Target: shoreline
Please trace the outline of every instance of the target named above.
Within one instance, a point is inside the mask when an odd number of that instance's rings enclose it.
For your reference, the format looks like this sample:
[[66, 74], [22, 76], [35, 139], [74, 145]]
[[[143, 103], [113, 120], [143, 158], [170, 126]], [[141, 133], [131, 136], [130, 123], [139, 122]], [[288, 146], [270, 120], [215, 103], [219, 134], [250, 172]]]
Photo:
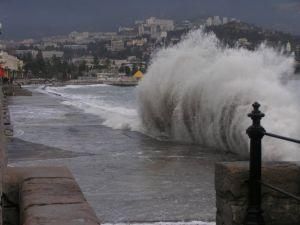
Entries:
[[32, 79], [28, 80], [22, 79], [18, 79], [14, 81], [15, 86], [30, 85], [42, 85], [57, 86], [76, 85], [86, 85], [105, 84], [115, 86], [127, 87], [128, 86], [137, 86], [139, 81], [137, 80], [130, 80], [114, 79], [106, 80], [108, 79], [94, 80], [76, 80], [62, 81], [58, 81], [46, 79]]

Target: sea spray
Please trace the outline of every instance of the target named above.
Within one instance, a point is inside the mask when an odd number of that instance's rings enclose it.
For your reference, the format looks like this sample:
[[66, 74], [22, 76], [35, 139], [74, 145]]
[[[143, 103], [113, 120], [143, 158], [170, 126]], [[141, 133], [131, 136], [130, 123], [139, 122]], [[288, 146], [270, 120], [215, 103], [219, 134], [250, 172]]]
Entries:
[[[237, 153], [242, 158], [247, 157], [249, 140], [245, 131], [252, 121], [246, 116], [252, 108], [251, 104], [256, 101], [262, 104], [261, 110], [267, 115], [262, 122], [267, 131], [293, 137], [300, 137], [300, 108], [293, 93], [282, 83], [282, 79], [292, 76], [294, 61], [292, 57], [286, 56], [268, 47], [262, 45], [256, 51], [251, 51], [241, 48], [230, 48], [222, 46], [214, 34], [205, 34], [201, 29], [188, 34], [185, 39], [178, 44], [168, 48], [162, 49], [156, 53], [145, 77], [140, 83], [138, 89], [139, 114], [143, 125], [152, 136], [165, 136], [174, 140], [186, 142], [197, 143], [220, 151]], [[300, 146], [264, 137], [263, 142], [263, 157], [267, 160], [300, 160]]]

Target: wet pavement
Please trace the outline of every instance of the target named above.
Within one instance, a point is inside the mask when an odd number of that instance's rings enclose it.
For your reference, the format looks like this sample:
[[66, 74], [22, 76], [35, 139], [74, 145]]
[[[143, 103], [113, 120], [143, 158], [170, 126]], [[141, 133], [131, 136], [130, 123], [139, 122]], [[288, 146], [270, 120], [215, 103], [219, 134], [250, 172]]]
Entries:
[[94, 115], [87, 114], [80, 110], [67, 105], [62, 105], [60, 97], [51, 97], [47, 95], [35, 93], [32, 97], [11, 97], [10, 102], [11, 117], [14, 127], [15, 137], [8, 142], [9, 165], [14, 166], [34, 166], [65, 165], [70, 169], [80, 186], [85, 196], [96, 212], [101, 221], [110, 223], [125, 222], [187, 221], [215, 221], [214, 164], [219, 161], [229, 160], [233, 157], [211, 152], [203, 147], [158, 141], [139, 133], [126, 130], [115, 130], [101, 125], [101, 119]]

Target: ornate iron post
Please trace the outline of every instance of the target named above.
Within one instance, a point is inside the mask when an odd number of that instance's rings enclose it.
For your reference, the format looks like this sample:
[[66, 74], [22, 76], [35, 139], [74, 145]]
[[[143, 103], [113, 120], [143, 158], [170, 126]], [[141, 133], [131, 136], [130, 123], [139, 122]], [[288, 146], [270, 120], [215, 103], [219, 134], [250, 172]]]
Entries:
[[261, 186], [260, 182], [261, 178], [261, 141], [265, 133], [265, 129], [260, 125], [260, 121], [264, 114], [259, 110], [260, 104], [256, 102], [252, 105], [253, 107], [253, 111], [247, 115], [252, 119], [252, 125], [247, 129], [247, 133], [250, 139], [250, 161], [249, 192], [248, 207], [246, 216], [245, 221], [245, 225], [265, 225], [264, 220], [262, 214], [263, 212], [261, 208]]

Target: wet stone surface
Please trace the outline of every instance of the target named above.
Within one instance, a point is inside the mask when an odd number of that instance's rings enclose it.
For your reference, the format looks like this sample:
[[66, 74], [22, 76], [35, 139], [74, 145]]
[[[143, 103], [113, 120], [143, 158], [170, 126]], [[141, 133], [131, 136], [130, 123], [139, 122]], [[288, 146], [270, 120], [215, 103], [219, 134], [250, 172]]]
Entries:
[[14, 166], [67, 166], [71, 171], [87, 199], [102, 222], [114, 223], [131, 221], [136, 222], [171, 221], [215, 221], [215, 204], [214, 171], [214, 163], [228, 159], [228, 157], [220, 154], [211, 153], [207, 150], [198, 146], [178, 144], [158, 141], [136, 132], [120, 130], [114, 130], [101, 125], [101, 119], [97, 116], [86, 114], [82, 111], [66, 105], [61, 104], [62, 99], [34, 93], [33, 97], [14, 97], [10, 99], [11, 120], [14, 126], [15, 139], [8, 143], [9, 165]]

